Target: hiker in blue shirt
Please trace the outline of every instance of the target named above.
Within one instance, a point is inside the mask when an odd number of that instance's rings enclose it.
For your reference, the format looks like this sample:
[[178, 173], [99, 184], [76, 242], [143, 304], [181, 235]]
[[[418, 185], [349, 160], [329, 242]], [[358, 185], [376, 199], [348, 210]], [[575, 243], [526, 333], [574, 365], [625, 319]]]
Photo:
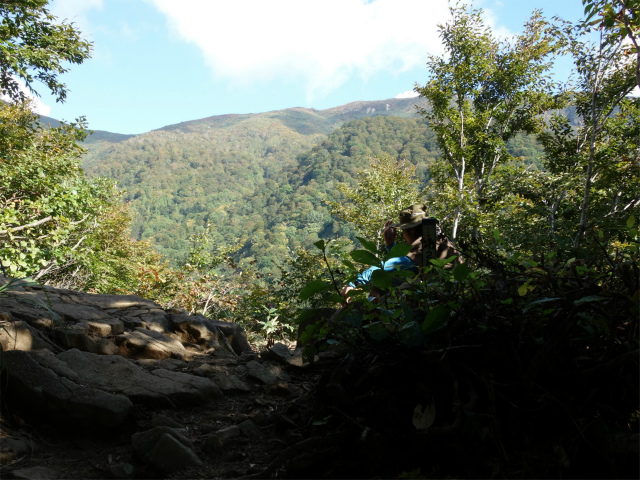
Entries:
[[[387, 250], [389, 250], [395, 245], [396, 233], [397, 227], [401, 230], [404, 238], [407, 243], [412, 246], [411, 250], [406, 256], [391, 258], [384, 263], [384, 271], [409, 270], [417, 274], [421, 260], [422, 244], [422, 219], [426, 217], [426, 205], [420, 204], [416, 204], [402, 210], [399, 215], [399, 223], [392, 223], [392, 219], [386, 222], [383, 236]], [[350, 283], [344, 286], [340, 292], [342, 296], [346, 298], [348, 292], [361, 286], [369, 284], [372, 274], [378, 267], [373, 266], [359, 274], [354, 283]]]

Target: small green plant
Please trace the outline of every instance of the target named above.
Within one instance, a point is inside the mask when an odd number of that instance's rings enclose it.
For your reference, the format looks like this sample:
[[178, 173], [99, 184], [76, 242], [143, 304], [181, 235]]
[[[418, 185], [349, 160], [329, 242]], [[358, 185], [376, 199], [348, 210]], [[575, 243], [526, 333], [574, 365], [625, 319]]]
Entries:
[[294, 329], [292, 325], [279, 321], [280, 314], [278, 312], [277, 308], [271, 308], [264, 306], [263, 307], [267, 315], [264, 320], [259, 320], [258, 322], [262, 327], [261, 332], [267, 340], [267, 344], [271, 347], [274, 343], [276, 338], [284, 339], [289, 334], [293, 333]]

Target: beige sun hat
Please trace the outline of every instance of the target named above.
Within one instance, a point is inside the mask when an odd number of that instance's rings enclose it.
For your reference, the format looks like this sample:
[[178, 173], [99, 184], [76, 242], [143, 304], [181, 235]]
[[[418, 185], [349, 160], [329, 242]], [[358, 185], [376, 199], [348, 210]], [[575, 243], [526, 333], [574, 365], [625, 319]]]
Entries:
[[394, 223], [390, 227], [399, 228], [403, 230], [411, 228], [416, 226], [421, 223], [423, 218], [427, 217], [427, 205], [423, 204], [414, 204], [400, 211], [399, 216], [399, 223]]

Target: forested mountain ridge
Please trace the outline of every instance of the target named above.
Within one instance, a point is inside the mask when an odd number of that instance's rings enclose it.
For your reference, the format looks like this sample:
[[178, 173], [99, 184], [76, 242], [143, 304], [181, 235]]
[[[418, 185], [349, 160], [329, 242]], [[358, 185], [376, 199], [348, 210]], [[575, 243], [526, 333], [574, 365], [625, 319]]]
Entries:
[[[130, 138], [110, 137], [102, 132], [98, 141], [85, 142], [86, 154], [82, 163], [87, 174], [106, 176], [117, 180], [135, 213], [132, 235], [137, 239], [151, 240], [160, 252], [173, 260], [183, 258], [187, 250], [189, 235], [210, 222], [215, 228], [213, 236], [216, 245], [229, 245], [242, 238], [248, 239], [239, 256], [247, 261], [256, 260], [260, 269], [272, 271], [276, 260], [298, 246], [309, 245], [321, 238], [352, 234], [349, 227], [334, 221], [323, 204], [324, 197], [338, 199], [337, 182], [353, 183], [357, 173], [367, 166], [371, 156], [384, 154], [406, 159], [416, 166], [421, 185], [428, 181], [428, 165], [439, 157], [434, 137], [425, 120], [415, 113], [416, 98], [383, 100], [378, 102], [355, 102], [327, 110], [295, 108], [256, 114], [216, 116], [172, 125]], [[536, 154], [535, 144], [528, 153]]]

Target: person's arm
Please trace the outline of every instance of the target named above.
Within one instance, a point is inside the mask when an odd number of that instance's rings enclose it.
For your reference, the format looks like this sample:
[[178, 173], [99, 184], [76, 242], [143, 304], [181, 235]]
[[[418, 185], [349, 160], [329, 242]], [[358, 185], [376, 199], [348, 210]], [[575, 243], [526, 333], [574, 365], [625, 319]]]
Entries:
[[[384, 271], [409, 270], [414, 272], [414, 273], [418, 271], [418, 267], [407, 255], [402, 257], [395, 257], [388, 260], [384, 263]], [[355, 282], [349, 284], [349, 286], [354, 287], [369, 284], [373, 273], [375, 270], [379, 270], [379, 267], [373, 266], [358, 275]]]

